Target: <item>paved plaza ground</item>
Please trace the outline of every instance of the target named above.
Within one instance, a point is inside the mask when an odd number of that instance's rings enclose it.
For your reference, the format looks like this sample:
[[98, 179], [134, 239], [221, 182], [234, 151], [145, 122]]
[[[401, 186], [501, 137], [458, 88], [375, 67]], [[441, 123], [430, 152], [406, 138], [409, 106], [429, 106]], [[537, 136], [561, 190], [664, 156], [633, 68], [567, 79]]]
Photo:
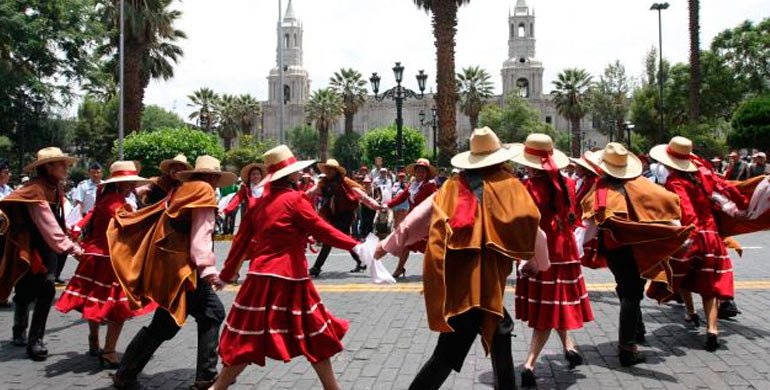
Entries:
[[[642, 348], [649, 361], [634, 368], [621, 368], [616, 357], [618, 303], [609, 270], [584, 271], [596, 320], [572, 334], [588, 363], [573, 370], [568, 369], [556, 335], [549, 341], [536, 367], [539, 389], [610, 389], [614, 388], [635, 389], [653, 388], [674, 389], [712, 388], [717, 389], [770, 389], [770, 265], [766, 262], [770, 254], [770, 231], [739, 238], [746, 249], [743, 259], [734, 258], [736, 277], [736, 300], [743, 313], [734, 321], [720, 321], [722, 347], [715, 353], [703, 351], [704, 328], [694, 329], [683, 324], [683, 309], [679, 304], [659, 305], [649, 300], [643, 301], [643, 311], [648, 333], [648, 344]], [[371, 285], [365, 275], [347, 273], [354, 263], [345, 252], [334, 251], [316, 284], [327, 306], [335, 315], [350, 320], [350, 331], [344, 339], [345, 350], [333, 359], [334, 368], [344, 389], [406, 389], [420, 367], [429, 358], [438, 336], [428, 330], [421, 291], [421, 256], [413, 255], [408, 265], [407, 277], [394, 286]], [[46, 341], [52, 355], [46, 362], [36, 363], [25, 358], [25, 350], [11, 345], [12, 308], [0, 310], [0, 389], [110, 389], [109, 370], [100, 370], [97, 359], [87, 355], [87, 324], [75, 313], [64, 315], [53, 310], [50, 317]], [[194, 378], [196, 343], [195, 322], [191, 318], [176, 338], [163, 345], [140, 378], [148, 387], [160, 389], [188, 388]], [[320, 381], [303, 357], [289, 363], [269, 362], [266, 367], [249, 366], [233, 389], [321, 389]], [[477, 341], [461, 373], [451, 374], [443, 389], [492, 389], [492, 365]], [[513, 347], [517, 381], [531, 333], [524, 323], [517, 322]], [[141, 326], [149, 323], [150, 315], [127, 322], [117, 349], [122, 351]], [[237, 287], [231, 286], [219, 294], [228, 309], [234, 298]], [[220, 260], [225, 256], [229, 243], [218, 242], [216, 251]], [[513, 283], [511, 279], [505, 306], [513, 310]], [[76, 262], [70, 261], [65, 270], [65, 278], [72, 274]], [[389, 256], [385, 261], [388, 268], [393, 269], [397, 260]]]

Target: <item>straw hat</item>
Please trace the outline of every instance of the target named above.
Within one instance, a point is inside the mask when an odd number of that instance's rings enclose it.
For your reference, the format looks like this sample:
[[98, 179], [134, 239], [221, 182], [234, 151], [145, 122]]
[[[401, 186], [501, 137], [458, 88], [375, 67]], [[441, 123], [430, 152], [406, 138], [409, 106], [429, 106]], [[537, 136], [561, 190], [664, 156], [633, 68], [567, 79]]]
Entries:
[[476, 169], [496, 165], [508, 161], [514, 157], [514, 152], [503, 146], [498, 137], [489, 127], [485, 127], [478, 129], [474, 129], [470, 137], [470, 150], [456, 155], [451, 159], [451, 165], [461, 169]]
[[553, 141], [551, 137], [545, 134], [537, 133], [533, 133], [527, 137], [524, 144], [518, 143], [511, 144], [509, 147], [515, 154], [511, 160], [519, 164], [536, 169], [544, 170], [543, 163], [543, 157], [538, 155], [540, 153], [547, 153], [554, 161], [558, 169], [562, 169], [568, 165], [570, 161], [566, 154], [554, 148]]
[[143, 177], [138, 176], [139, 170], [134, 161], [115, 161], [110, 167], [110, 178], [102, 182], [103, 185], [122, 182], [149, 182], [149, 180]]
[[32, 172], [39, 166], [49, 163], [63, 161], [70, 165], [71, 165], [78, 161], [78, 158], [72, 157], [65, 153], [63, 153], [61, 149], [56, 147], [47, 147], [38, 151], [36, 157], [36, 161], [29, 164], [24, 167], [24, 172]]
[[674, 136], [666, 146], [665, 144], [654, 146], [648, 154], [653, 158], [662, 164], [668, 167], [679, 171], [690, 172], [696, 172], [699, 168], [691, 161], [690, 157], [692, 154], [693, 146], [692, 141], [684, 137], [678, 136]]
[[179, 154], [172, 159], [163, 160], [160, 164], [159, 168], [162, 173], [167, 173], [171, 166], [176, 164], [180, 164], [185, 166], [184, 170], [192, 170], [193, 166], [189, 163], [187, 157], [183, 154]]
[[437, 168], [431, 165], [429, 160], [424, 158], [419, 158], [416, 162], [408, 165], [405, 170], [407, 174], [411, 176], [415, 176], [415, 168], [420, 167], [425, 167], [428, 171], [428, 177], [432, 177], [436, 176], [438, 171]]
[[321, 171], [328, 174], [328, 170], [335, 170], [339, 174], [343, 176], [346, 175], [346, 169], [340, 165], [336, 159], [329, 159], [324, 163], [319, 163], [318, 166]]
[[580, 158], [575, 158], [569, 157], [570, 161], [583, 168], [593, 173], [593, 174], [597, 174], [593, 164], [590, 162], [595, 160], [594, 153], [590, 151], [586, 151]]
[[628, 151], [621, 143], [611, 142], [605, 146], [604, 150], [594, 153], [591, 161], [602, 171], [609, 176], [620, 179], [632, 179], [641, 175], [643, 170], [642, 162], [636, 155]]
[[298, 161], [289, 148], [285, 145], [281, 145], [269, 150], [263, 154], [264, 165], [266, 168], [266, 175], [260, 184], [261, 185], [267, 182], [273, 182], [295, 172], [301, 171], [315, 163], [315, 160], [306, 160]]
[[182, 171], [177, 173], [179, 180], [184, 182], [189, 180], [194, 174], [211, 174], [218, 175], [219, 179], [215, 186], [216, 187], [226, 187], [231, 185], [236, 182], [237, 176], [231, 172], [225, 172], [221, 170], [221, 164], [219, 160], [209, 155], [198, 156], [196, 160], [195, 169]]
[[249, 182], [251, 171], [254, 169], [259, 169], [264, 177], [265, 173], [265, 169], [264, 164], [260, 163], [250, 163], [243, 167], [240, 172], [240, 177], [243, 182], [251, 184]]

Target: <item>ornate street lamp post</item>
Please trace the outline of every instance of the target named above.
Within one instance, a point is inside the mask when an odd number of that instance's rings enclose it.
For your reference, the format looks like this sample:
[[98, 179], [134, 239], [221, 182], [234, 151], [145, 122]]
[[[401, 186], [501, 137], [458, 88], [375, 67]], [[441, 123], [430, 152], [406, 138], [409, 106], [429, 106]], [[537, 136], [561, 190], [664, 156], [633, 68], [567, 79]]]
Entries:
[[402, 86], [404, 68], [400, 62], [396, 62], [394, 67], [392, 68], [397, 85], [379, 95], [378, 94], [381, 78], [375, 71], [370, 78], [370, 81], [374, 95], [375, 100], [380, 102], [386, 99], [390, 99], [395, 101], [397, 114], [396, 120], [397, 134], [397, 154], [399, 166], [404, 166], [403, 151], [403, 118], [402, 114], [403, 106], [403, 102], [408, 98], [422, 99], [424, 96], [424, 92], [428, 75], [421, 69], [416, 77], [420, 91], [419, 95], [415, 92]]
[[426, 113], [422, 110], [420, 111], [419, 116], [421, 126], [425, 126], [429, 123], [432, 129], [433, 139], [433, 160], [436, 161], [437, 159], [437, 110], [435, 106], [431, 108], [431, 117], [430, 121], [426, 121]]
[[662, 3], [653, 3], [650, 10], [658, 12], [659, 22], [659, 73], [658, 77], [659, 87], [659, 115], [660, 125], [658, 137], [658, 141], [663, 144], [664, 140], [664, 129], [665, 125], [664, 118], [663, 100], [664, 86], [663, 61], [662, 46], [662, 10], [669, 9], [669, 3], [666, 2]]

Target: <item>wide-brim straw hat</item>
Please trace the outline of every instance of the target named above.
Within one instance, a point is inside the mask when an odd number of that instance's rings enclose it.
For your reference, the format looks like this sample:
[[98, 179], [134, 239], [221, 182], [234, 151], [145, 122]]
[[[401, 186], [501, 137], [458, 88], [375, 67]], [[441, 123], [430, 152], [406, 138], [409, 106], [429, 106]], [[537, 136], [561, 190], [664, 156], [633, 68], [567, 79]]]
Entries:
[[562, 169], [569, 165], [570, 160], [566, 154], [554, 148], [553, 141], [551, 137], [545, 134], [537, 133], [533, 133], [528, 136], [524, 144], [518, 143], [510, 144], [509, 149], [514, 152], [514, 157], [510, 160], [521, 165], [541, 170], [545, 170], [543, 163], [543, 157], [536, 154], [543, 152], [549, 154], [558, 169]]
[[287, 145], [281, 145], [269, 150], [263, 154], [263, 159], [266, 172], [265, 178], [258, 185], [263, 185], [269, 182], [273, 182], [289, 175], [290, 174], [301, 171], [315, 163], [315, 160], [297, 160]]
[[240, 176], [241, 180], [245, 183], [249, 183], [251, 171], [254, 169], [259, 169], [264, 178], [265, 172], [265, 168], [264, 164], [260, 163], [251, 163], [246, 165], [242, 168], [240, 172]]
[[408, 165], [405, 169], [406, 173], [410, 175], [410, 176], [414, 176], [416, 167], [423, 167], [427, 169], [429, 177], [435, 177], [439, 171], [436, 167], [432, 166], [429, 160], [424, 158], [419, 158], [416, 162]]
[[604, 150], [592, 154], [592, 162], [605, 174], [618, 179], [632, 179], [641, 175], [643, 171], [643, 166], [641, 161], [637, 156], [626, 149], [621, 143], [611, 142], [605, 146]]
[[226, 187], [236, 183], [237, 177], [234, 173], [221, 170], [221, 162], [214, 157], [206, 155], [197, 157], [196, 161], [195, 168], [190, 170], [181, 171], [177, 173], [178, 179], [183, 182], [188, 181], [196, 174], [207, 174], [219, 176], [219, 179], [215, 185], [215, 187]]
[[149, 179], [139, 176], [139, 169], [133, 161], [115, 161], [110, 167], [110, 178], [102, 182], [102, 185], [124, 182], [134, 182], [138, 184], [149, 182]]
[[672, 169], [685, 172], [696, 172], [698, 169], [691, 159], [693, 147], [692, 141], [684, 137], [679, 136], [675, 136], [666, 144], [657, 145], [651, 149], [649, 155], [658, 162]]
[[470, 137], [470, 150], [456, 155], [451, 159], [451, 165], [460, 169], [477, 169], [495, 165], [508, 161], [514, 157], [514, 151], [503, 146], [498, 137], [489, 127], [485, 127], [478, 129], [474, 129]]
[[345, 176], [347, 171], [344, 167], [342, 167], [336, 159], [329, 159], [324, 163], [318, 163], [319, 170], [327, 174], [328, 176], [329, 171], [332, 170], [336, 171], [339, 175]]
[[57, 147], [47, 147], [38, 151], [36, 155], [36, 161], [29, 164], [24, 167], [24, 172], [33, 172], [38, 167], [50, 163], [62, 161], [66, 162], [68, 165], [72, 165], [80, 159], [70, 156]]
[[160, 164], [159, 168], [162, 173], [167, 173], [171, 166], [178, 164], [185, 166], [184, 170], [192, 170], [193, 166], [189, 163], [187, 157], [183, 154], [179, 154], [171, 159], [163, 160]]
[[569, 157], [570, 161], [583, 168], [593, 173], [594, 174], [598, 174], [595, 169], [591, 162], [595, 159], [594, 153], [590, 151], [586, 151], [580, 158], [575, 158]]

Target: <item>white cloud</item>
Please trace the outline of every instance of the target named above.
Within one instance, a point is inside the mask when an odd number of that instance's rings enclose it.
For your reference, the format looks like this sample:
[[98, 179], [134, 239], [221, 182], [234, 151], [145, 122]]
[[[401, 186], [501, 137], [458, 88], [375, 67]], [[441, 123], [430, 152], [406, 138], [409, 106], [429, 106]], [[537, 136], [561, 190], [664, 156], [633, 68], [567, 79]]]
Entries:
[[[416, 8], [411, 0], [293, 0], [296, 15], [304, 24], [304, 65], [310, 74], [313, 90], [325, 86], [332, 73], [341, 67], [353, 67], [367, 76], [375, 71], [383, 75], [382, 85], [387, 88], [394, 83], [390, 69], [394, 61], [400, 61], [406, 66], [405, 77], [407, 86], [417, 88], [413, 77], [420, 68], [430, 74], [429, 85], [435, 84], [435, 54], [430, 16]], [[278, 0], [225, 0], [217, 1], [185, 0], [174, 5], [184, 13], [177, 27], [188, 34], [188, 39], [182, 44], [185, 54], [172, 80], [151, 82], [144, 103], [161, 105], [185, 116], [189, 113], [187, 94], [200, 87], [207, 86], [224, 93], [250, 93], [262, 100], [267, 98], [267, 76], [269, 69], [275, 66]], [[545, 65], [545, 91], [551, 91], [551, 82], [559, 71], [568, 67], [584, 67], [597, 76], [608, 63], [619, 59], [633, 75], [642, 75], [644, 53], [659, 42], [657, 12], [649, 11], [652, 0], [527, 0], [536, 13], [537, 56]], [[473, 0], [460, 9], [456, 53], [456, 66], [480, 65], [493, 74], [497, 90], [501, 90], [499, 72], [507, 54], [507, 17], [516, 0]], [[735, 26], [746, 19], [758, 20], [762, 15], [770, 15], [770, 2], [763, 0], [744, 0], [730, 2], [703, 0], [701, 4], [701, 45], [706, 49], [717, 32]], [[664, 54], [670, 61], [687, 62], [689, 46], [687, 0], [669, 0], [671, 7], [663, 13]]]

